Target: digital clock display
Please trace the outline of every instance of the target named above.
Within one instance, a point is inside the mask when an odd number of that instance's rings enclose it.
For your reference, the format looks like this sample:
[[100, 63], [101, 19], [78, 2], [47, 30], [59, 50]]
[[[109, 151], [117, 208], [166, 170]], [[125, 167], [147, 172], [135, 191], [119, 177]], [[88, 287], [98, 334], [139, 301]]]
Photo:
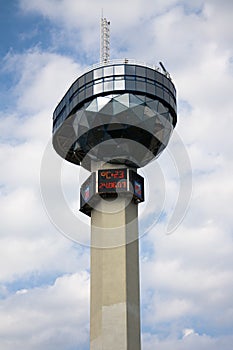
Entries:
[[92, 173], [83, 184], [80, 191], [80, 211], [84, 213], [89, 216], [91, 216], [91, 213], [96, 204], [103, 198], [111, 198], [116, 197], [117, 193], [121, 192], [125, 192], [126, 196], [128, 193], [132, 198], [135, 203], [139, 203], [144, 201], [144, 178], [131, 169], [123, 168], [121, 169], [102, 169]]
[[99, 170], [98, 173], [98, 192], [100, 193], [115, 192], [123, 191], [127, 191], [127, 169], [105, 169], [103, 170]]

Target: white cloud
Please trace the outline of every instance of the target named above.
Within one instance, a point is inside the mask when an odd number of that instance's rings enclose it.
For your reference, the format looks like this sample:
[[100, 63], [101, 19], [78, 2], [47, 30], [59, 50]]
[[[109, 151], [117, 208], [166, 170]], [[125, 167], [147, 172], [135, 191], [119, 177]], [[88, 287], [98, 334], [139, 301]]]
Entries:
[[211, 337], [204, 334], [202, 335], [194, 333], [196, 334], [190, 334], [182, 339], [180, 339], [177, 337], [170, 337], [166, 339], [161, 340], [156, 336], [152, 336], [149, 334], [145, 334], [143, 340], [143, 349], [148, 350], [155, 348], [158, 348], [162, 350], [194, 350], [198, 349], [203, 350], [210, 350], [208, 349], [217, 350], [222, 349], [226, 350], [230, 350], [232, 346], [232, 336], [218, 337]]
[[[80, 269], [89, 269], [89, 259], [88, 252], [81, 249], [77, 246], [76, 249], [72, 245], [66, 238], [60, 237], [56, 231], [51, 236], [51, 232], [48, 231], [47, 238], [45, 232], [41, 231], [41, 236], [35, 231], [33, 231], [35, 236], [24, 237], [19, 230], [17, 238], [16, 236], [11, 237], [10, 232], [7, 237], [2, 237], [0, 251], [2, 264], [0, 270], [0, 281], [3, 283], [10, 283], [19, 281], [22, 277], [22, 280], [27, 279], [34, 273], [39, 274], [43, 280], [43, 276], [73, 272]], [[49, 230], [49, 225], [47, 225], [47, 230]]]
[[[171, 235], [164, 235], [163, 227], [158, 226], [141, 240], [142, 257], [145, 256], [141, 264], [141, 276], [143, 315], [143, 324], [156, 330], [161, 323], [166, 323], [166, 335], [173, 329], [174, 325], [186, 327], [185, 322], [193, 323], [197, 318], [199, 326], [209, 332], [213, 329], [224, 329], [230, 331], [233, 320], [232, 310], [233, 306], [231, 297], [233, 288], [232, 255], [233, 251], [231, 233], [223, 230], [210, 223], [205, 228], [192, 225], [192, 229], [183, 225]], [[143, 247], [145, 243], [150, 249], [149, 256]]]
[[65, 275], [57, 279], [53, 285], [41, 288], [37, 288], [30, 290], [20, 290], [7, 298], [0, 301], [0, 307], [1, 311], [0, 316], [0, 331], [1, 345], [2, 349], [7, 350], [19, 347], [28, 350], [34, 349], [41, 350], [46, 348], [53, 349], [75, 348], [84, 349], [88, 340], [89, 328], [89, 277], [87, 273], [82, 272], [71, 275]]
[[[16, 86], [14, 87], [13, 94], [17, 101], [18, 106], [17, 107], [18, 111], [24, 114], [33, 114], [44, 111], [52, 113], [54, 107], [61, 99], [68, 88], [74, 81], [81, 72], [82, 67], [71, 59], [67, 57], [53, 53], [40, 51], [39, 49], [35, 48], [23, 54], [10, 54], [5, 58], [6, 62], [6, 68], [8, 72], [16, 73], [19, 78]], [[50, 122], [51, 120], [51, 115], [46, 116]]]
[[[21, 55], [11, 53], [5, 58], [3, 70], [16, 76], [15, 86], [11, 88], [11, 93], [17, 103], [8, 107], [8, 111], [1, 112], [0, 126], [1, 130], [1, 139], [0, 160], [3, 165], [0, 176], [1, 190], [0, 202], [1, 210], [1, 238], [0, 253], [3, 263], [0, 269], [0, 280], [5, 283], [15, 281], [22, 277], [29, 276], [35, 271], [41, 274], [61, 273], [74, 271], [77, 260], [85, 262], [82, 268], [88, 268], [87, 251], [80, 248], [76, 250], [72, 243], [58, 234], [47, 217], [40, 193], [40, 173], [41, 161], [52, 130], [52, 113], [55, 106], [61, 98], [70, 84], [77, 78], [82, 68], [70, 59], [56, 54], [43, 52], [37, 49], [33, 49]], [[72, 176], [68, 174], [63, 180], [63, 188], [65, 193], [70, 191], [70, 180]], [[78, 199], [76, 203], [78, 209]]]
[[[71, 0], [64, 0], [57, 2], [53, 0], [47, 1], [35, 1], [21, 0], [21, 9], [26, 13], [34, 12], [41, 14], [49, 19], [53, 23], [59, 26], [59, 33], [53, 33], [54, 44], [63, 44], [71, 46], [80, 54], [84, 51], [87, 56], [91, 59], [90, 52], [97, 57], [97, 53], [99, 40], [99, 19], [101, 15], [101, 9], [104, 9], [104, 14], [112, 23], [111, 29], [112, 41], [117, 44], [118, 48], [114, 45], [112, 49], [113, 56], [118, 55], [119, 51], [126, 55], [130, 54], [132, 58], [154, 60], [154, 36], [157, 35], [163, 40], [164, 35], [169, 34], [172, 40], [171, 34], [174, 32], [169, 27], [169, 33], [163, 33], [163, 28], [162, 23], [166, 21], [166, 16], [172, 15], [172, 23], [175, 19], [174, 25], [181, 25], [179, 19], [176, 12], [173, 13], [173, 8], [183, 6], [183, 2], [177, 0], [157, 1], [155, 6], [154, 0], [148, 0], [146, 5], [142, 0], [135, 1], [131, 0], [114, 2], [110, 2], [106, 0], [97, 1], [91, 0], [88, 3], [84, 0], [75, 3]], [[188, 12], [195, 13], [203, 6], [203, 1], [197, 1], [193, 4], [185, 4]], [[156, 22], [161, 23], [155, 31], [153, 27]], [[180, 20], [184, 20], [186, 16], [182, 16]]]
[[183, 330], [183, 338], [184, 338], [191, 335], [196, 334], [197, 335], [199, 334], [195, 333], [196, 332], [192, 329], [187, 328]]

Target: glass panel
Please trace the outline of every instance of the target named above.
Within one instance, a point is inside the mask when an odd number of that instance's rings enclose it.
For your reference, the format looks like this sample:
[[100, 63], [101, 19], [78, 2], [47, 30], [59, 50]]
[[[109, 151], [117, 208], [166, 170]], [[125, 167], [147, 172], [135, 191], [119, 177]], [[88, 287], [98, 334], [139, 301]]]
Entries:
[[103, 76], [103, 69], [101, 68], [94, 70], [94, 79], [97, 79]]
[[129, 90], [135, 90], [136, 88], [136, 82], [135, 81], [131, 81], [127, 80], [126, 83], [126, 89]]
[[164, 84], [167, 89], [170, 89], [170, 81], [166, 78], [164, 78]]
[[82, 90], [79, 94], [78, 96], [80, 101], [82, 101], [85, 97], [85, 90]]
[[143, 105], [138, 105], [134, 107], [133, 110], [134, 114], [141, 120], [145, 119], [144, 118], [144, 112], [145, 106]]
[[126, 75], [131, 75], [135, 76], [135, 66], [131, 65], [126, 65], [125, 70]]
[[156, 100], [151, 100], [150, 103], [147, 99], [146, 103], [152, 110], [157, 111], [158, 101]]
[[110, 82], [104, 82], [104, 91], [112, 91], [113, 89], [113, 81], [108, 81]]
[[173, 120], [170, 113], [169, 112], [168, 117], [169, 123], [172, 124]]
[[105, 67], [104, 70], [104, 76], [109, 76], [113, 75], [113, 66], [108, 66], [110, 67]]
[[147, 68], [146, 70], [147, 78], [153, 80], [155, 79], [155, 72], [151, 69]]
[[86, 83], [88, 83], [92, 81], [93, 79], [93, 72], [88, 72], [86, 75]]
[[108, 103], [109, 103], [109, 99], [106, 97], [97, 97], [98, 111], [102, 108]]
[[124, 105], [128, 108], [129, 108], [129, 94], [122, 94], [124, 95], [120, 95], [114, 99], [116, 100], [114, 101], [117, 101]]
[[86, 98], [91, 97], [93, 93], [93, 87], [92, 86], [86, 89]]
[[163, 83], [163, 74], [158, 72], [155, 72], [155, 80], [160, 83]]
[[149, 106], [145, 106], [144, 111], [144, 115], [148, 117], [154, 117], [155, 116], [155, 112], [148, 107]]
[[174, 94], [174, 89], [172, 84], [170, 80], [169, 81], [169, 90], [172, 91], [170, 92]]
[[164, 121], [163, 120], [165, 126], [168, 125], [169, 127], [170, 123], [169, 118], [169, 113], [167, 112], [168, 113], [164, 113], [162, 116], [165, 118]]
[[146, 83], [148, 84], [146, 85], [147, 93], [152, 94], [154, 95], [155, 93], [155, 86], [151, 84]]
[[172, 84], [171, 85], [171, 91], [174, 96], [176, 96], [176, 91]]
[[169, 97], [169, 101], [170, 105], [174, 108], [174, 104], [172, 95], [170, 93]]
[[94, 90], [93, 88], [94, 94], [95, 94], [103, 92], [103, 83], [99, 83], [99, 84], [94, 85]]
[[78, 79], [74, 82], [73, 87], [74, 91], [76, 91], [78, 89], [79, 85], [79, 80]]
[[105, 105], [100, 109], [99, 108], [99, 112], [101, 112], [101, 114], [105, 114], [109, 116], [112, 116], [113, 114], [113, 107], [112, 102], [109, 102]]
[[79, 78], [79, 85], [80, 87], [84, 85], [84, 76], [83, 76]]
[[156, 95], [161, 98], [163, 98], [163, 92], [162, 88], [156, 87]]
[[85, 107], [88, 112], [89, 111], [97, 112], [98, 110], [98, 108], [97, 99], [94, 99], [89, 105], [87, 108], [85, 103]]
[[146, 83], [142, 82], [136, 82], [136, 90], [142, 91], [145, 92], [146, 90]]
[[71, 110], [80, 102], [79, 95], [75, 96], [74, 97], [72, 100], [72, 101], [69, 106], [70, 110]]
[[114, 84], [114, 90], [121, 90], [125, 89], [125, 81], [123, 80], [118, 80], [120, 81], [115, 81]]
[[167, 91], [164, 91], [164, 100], [168, 102], [169, 104], [169, 95]]
[[171, 104], [174, 109], [175, 111], [176, 109], [176, 105], [173, 99], [172, 98], [172, 103]]
[[143, 96], [141, 96], [130, 94], [129, 97], [130, 103], [130, 107], [134, 107], [132, 106], [143, 104], [145, 101]]
[[161, 113], [166, 113], [168, 111], [168, 107], [167, 109], [161, 102], [159, 102], [158, 109], [158, 113], [163, 114]]
[[139, 76], [145, 77], [146, 76], [146, 72], [145, 67], [136, 67], [136, 75]]
[[125, 73], [125, 66], [123, 65], [118, 65], [114, 66], [114, 74], [117, 75], [124, 75]]
[[58, 106], [57, 110], [56, 108], [56, 113], [55, 117], [61, 113], [61, 110], [63, 112], [65, 108], [66, 105], [64, 99]]
[[159, 128], [159, 124], [163, 126], [163, 128], [166, 124], [167, 123], [167, 119], [162, 115], [157, 115], [157, 122], [158, 130], [162, 129], [161, 128], [160, 126]]
[[122, 112], [128, 109], [128, 107], [122, 104], [117, 101], [114, 100], [112, 103], [113, 107], [113, 113], [114, 115]]
[[89, 125], [85, 112], [80, 119], [79, 121], [79, 125], [84, 127], [89, 128]]
[[68, 91], [67, 90], [67, 94], [66, 94], [68, 99], [70, 100], [70, 99], [74, 94], [75, 91], [74, 90], [72, 85]]

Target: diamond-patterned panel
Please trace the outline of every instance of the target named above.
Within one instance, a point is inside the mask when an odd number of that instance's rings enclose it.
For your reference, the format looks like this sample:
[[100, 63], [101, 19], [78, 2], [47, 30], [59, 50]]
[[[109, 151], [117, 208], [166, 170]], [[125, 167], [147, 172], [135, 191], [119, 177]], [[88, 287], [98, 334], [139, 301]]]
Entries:
[[[161, 102], [154, 100], [142, 95], [137, 95], [126, 93], [125, 94], [102, 96], [96, 98], [90, 102], [86, 103], [82, 108], [69, 118], [72, 126], [76, 137], [73, 143], [72, 151], [77, 159], [82, 160], [84, 156], [96, 161], [120, 162], [128, 164], [131, 163], [139, 167], [144, 166], [161, 152], [166, 146], [169, 140], [173, 127], [171, 123], [172, 118], [167, 109]], [[59, 134], [64, 138], [62, 127], [59, 130]]]

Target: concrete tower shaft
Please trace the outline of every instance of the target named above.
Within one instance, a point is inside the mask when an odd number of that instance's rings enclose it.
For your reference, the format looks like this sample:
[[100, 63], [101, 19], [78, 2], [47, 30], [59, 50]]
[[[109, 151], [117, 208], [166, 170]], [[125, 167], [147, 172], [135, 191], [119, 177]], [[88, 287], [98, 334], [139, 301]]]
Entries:
[[[138, 238], [137, 204], [132, 202], [127, 203], [124, 197], [116, 202], [106, 199], [109, 211], [108, 213], [105, 212], [104, 203], [100, 201], [96, 208], [92, 211], [91, 222], [92, 229], [91, 268], [91, 294], [90, 339], [90, 350], [95, 350], [99, 349], [106, 350], [110, 349], [115, 350], [121, 349], [134, 350], [140, 350], [140, 313], [139, 268]], [[116, 237], [118, 242], [123, 244], [114, 247]], [[131, 243], [126, 242], [130, 235]], [[96, 246], [100, 247], [101, 243], [104, 248], [95, 248]]]

